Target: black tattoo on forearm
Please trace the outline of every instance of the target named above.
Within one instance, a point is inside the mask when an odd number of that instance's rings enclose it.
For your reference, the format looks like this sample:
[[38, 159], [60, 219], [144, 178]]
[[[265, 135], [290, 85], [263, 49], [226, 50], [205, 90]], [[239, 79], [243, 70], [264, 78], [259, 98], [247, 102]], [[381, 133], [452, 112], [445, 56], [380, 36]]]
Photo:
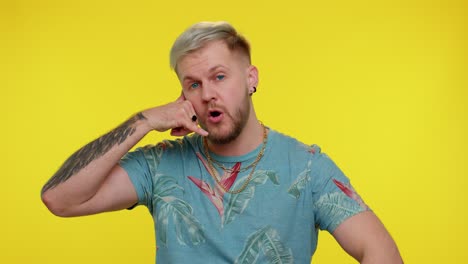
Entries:
[[123, 142], [136, 131], [135, 123], [139, 120], [143, 120], [147, 118], [140, 112], [125, 122], [115, 129], [90, 143], [80, 149], [67, 159], [62, 166], [43, 187], [42, 193], [64, 182], [85, 167], [94, 160], [102, 156], [110, 150], [114, 145], [119, 145]]

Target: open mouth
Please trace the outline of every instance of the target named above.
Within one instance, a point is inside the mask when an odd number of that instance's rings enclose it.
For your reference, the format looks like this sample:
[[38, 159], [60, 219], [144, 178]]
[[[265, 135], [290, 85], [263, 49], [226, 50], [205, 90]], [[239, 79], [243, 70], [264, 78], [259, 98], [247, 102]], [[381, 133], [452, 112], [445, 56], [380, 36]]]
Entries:
[[221, 115], [221, 112], [217, 111], [212, 111], [209, 113], [210, 117], [217, 117]]
[[220, 122], [223, 116], [223, 113], [220, 111], [214, 110], [209, 112], [209, 118], [208, 118], [210, 122], [215, 123], [216, 123]]

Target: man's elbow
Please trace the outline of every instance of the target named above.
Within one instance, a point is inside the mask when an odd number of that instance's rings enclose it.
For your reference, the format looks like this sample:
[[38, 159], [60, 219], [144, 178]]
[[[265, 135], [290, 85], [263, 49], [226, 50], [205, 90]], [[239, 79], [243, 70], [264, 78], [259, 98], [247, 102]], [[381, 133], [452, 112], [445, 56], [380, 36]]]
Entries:
[[69, 217], [73, 216], [70, 212], [67, 207], [60, 203], [59, 199], [56, 198], [51, 192], [47, 191], [46, 191], [41, 194], [41, 199], [44, 204], [53, 215], [60, 217]]

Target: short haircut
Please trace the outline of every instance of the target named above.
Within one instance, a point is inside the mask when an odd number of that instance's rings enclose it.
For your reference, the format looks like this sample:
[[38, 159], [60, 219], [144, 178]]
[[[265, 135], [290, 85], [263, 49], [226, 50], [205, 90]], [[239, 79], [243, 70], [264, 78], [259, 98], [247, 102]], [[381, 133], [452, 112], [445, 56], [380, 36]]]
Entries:
[[243, 36], [239, 34], [233, 26], [228, 23], [223, 21], [217, 22], [200, 22], [193, 25], [181, 34], [176, 40], [171, 48], [170, 57], [170, 65], [173, 70], [177, 71], [177, 63], [185, 56], [203, 47], [209, 42], [219, 40], [223, 40], [231, 51], [239, 51], [248, 58], [249, 63], [251, 63], [250, 46], [247, 40]]

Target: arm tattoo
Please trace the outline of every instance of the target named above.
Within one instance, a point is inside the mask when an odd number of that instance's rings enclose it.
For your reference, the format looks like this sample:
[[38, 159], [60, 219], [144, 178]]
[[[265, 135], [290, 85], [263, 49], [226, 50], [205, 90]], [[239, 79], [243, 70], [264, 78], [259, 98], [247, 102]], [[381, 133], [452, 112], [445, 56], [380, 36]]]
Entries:
[[131, 135], [136, 131], [136, 127], [133, 125], [139, 120], [144, 120], [147, 118], [140, 112], [125, 122], [115, 129], [90, 143], [80, 149], [67, 159], [62, 166], [43, 187], [42, 192], [43, 193], [48, 190], [67, 180], [73, 175], [77, 173], [94, 160], [102, 156], [110, 150], [114, 146], [122, 143]]

